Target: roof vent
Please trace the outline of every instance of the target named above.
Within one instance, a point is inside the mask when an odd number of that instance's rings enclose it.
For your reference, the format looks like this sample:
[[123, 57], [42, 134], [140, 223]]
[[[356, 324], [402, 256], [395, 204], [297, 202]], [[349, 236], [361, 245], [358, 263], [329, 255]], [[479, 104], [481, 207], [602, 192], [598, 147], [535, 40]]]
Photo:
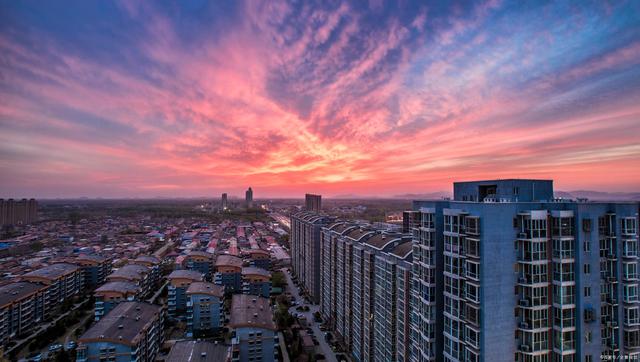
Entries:
[[207, 354], [206, 352], [202, 352], [201, 354], [201, 358], [206, 358]]
[[259, 317], [258, 316], [257, 312], [256, 314], [255, 312], [253, 316], [255, 317], [253, 318], [255, 318]]
[[136, 316], [136, 321], [139, 321], [140, 320], [140, 316]]
[[119, 326], [118, 324], [118, 329], [123, 329], [124, 326], [121, 324]]

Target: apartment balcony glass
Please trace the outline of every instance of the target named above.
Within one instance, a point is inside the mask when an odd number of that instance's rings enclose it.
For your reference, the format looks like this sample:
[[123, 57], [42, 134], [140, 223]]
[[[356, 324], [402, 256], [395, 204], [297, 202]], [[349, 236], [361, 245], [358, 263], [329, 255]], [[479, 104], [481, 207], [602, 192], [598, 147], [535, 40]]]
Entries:
[[552, 236], [555, 238], [570, 237], [574, 237], [574, 224], [573, 217], [554, 217], [552, 220]]
[[621, 234], [627, 236], [635, 236], [637, 232], [637, 229], [636, 218], [632, 217], [626, 217], [621, 219]]
[[526, 353], [534, 353], [547, 351], [549, 348], [548, 336], [548, 332], [522, 332], [520, 341], [519, 350]]
[[520, 241], [518, 243], [518, 261], [530, 263], [533, 262], [547, 261], [547, 246], [546, 242]]
[[554, 312], [554, 327], [561, 329], [569, 328], [573, 328], [576, 326], [575, 319], [575, 309], [573, 308], [564, 309], [558, 308], [553, 308]]
[[553, 242], [553, 253], [552, 251], [553, 258], [560, 259], [571, 259], [575, 258], [575, 252], [574, 248], [575, 240], [571, 238], [566, 238], [564, 239], [554, 239]]
[[553, 303], [555, 304], [568, 305], [575, 304], [575, 286], [571, 285], [569, 286], [565, 286], [553, 285]]
[[569, 352], [575, 350], [575, 331], [565, 331], [567, 332], [554, 333], [554, 349], [564, 352], [565, 351]]
[[567, 263], [553, 263], [553, 281], [561, 283], [570, 282], [575, 282], [575, 278], [574, 265], [571, 261]]
[[638, 257], [638, 244], [637, 240], [633, 239], [627, 239], [629, 240], [624, 240], [623, 245], [623, 255], [621, 255], [625, 258], [634, 258], [634, 259]]
[[626, 303], [634, 303], [638, 302], [638, 284], [625, 284], [623, 288], [623, 301]]

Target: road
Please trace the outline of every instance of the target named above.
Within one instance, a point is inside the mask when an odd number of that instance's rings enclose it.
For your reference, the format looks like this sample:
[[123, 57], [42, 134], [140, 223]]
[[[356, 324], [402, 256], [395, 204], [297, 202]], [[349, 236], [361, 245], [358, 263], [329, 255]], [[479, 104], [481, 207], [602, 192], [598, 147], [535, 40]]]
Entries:
[[286, 268], [280, 269], [286, 277], [288, 286], [288, 290], [296, 299], [296, 301], [302, 305], [308, 305], [310, 309], [308, 312], [299, 312], [295, 310], [296, 306], [290, 308], [289, 311], [292, 314], [301, 314], [305, 316], [309, 325], [313, 330], [316, 337], [319, 342], [319, 346], [316, 346], [316, 351], [319, 347], [321, 353], [325, 355], [327, 362], [337, 362], [337, 358], [329, 345], [325, 340], [324, 336], [324, 332], [320, 331], [319, 327], [319, 323], [315, 322], [313, 316], [314, 313], [319, 310], [319, 306], [311, 304], [304, 303], [304, 298], [299, 295], [298, 289], [292, 281], [290, 273], [287, 272]]
[[283, 215], [278, 213], [270, 213], [270, 216], [283, 226], [287, 228], [287, 230], [290, 230], [291, 226], [289, 217]]

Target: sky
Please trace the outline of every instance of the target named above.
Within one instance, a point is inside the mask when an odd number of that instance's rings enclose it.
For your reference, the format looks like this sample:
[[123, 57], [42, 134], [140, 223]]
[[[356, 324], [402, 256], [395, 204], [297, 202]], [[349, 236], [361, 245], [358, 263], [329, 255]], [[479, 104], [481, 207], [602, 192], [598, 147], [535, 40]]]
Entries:
[[280, 2], [276, 1], [82, 1], [0, 1], [0, 197], [94, 197], [217, 196], [224, 191], [239, 196], [251, 185], [256, 198], [300, 196], [309, 191], [329, 196], [346, 194], [376, 196], [449, 191], [453, 181], [501, 178], [553, 178], [556, 190], [640, 191], [640, 1], [510, 1], [466, 2], [359, 1], [355, 2], [313, 1]]

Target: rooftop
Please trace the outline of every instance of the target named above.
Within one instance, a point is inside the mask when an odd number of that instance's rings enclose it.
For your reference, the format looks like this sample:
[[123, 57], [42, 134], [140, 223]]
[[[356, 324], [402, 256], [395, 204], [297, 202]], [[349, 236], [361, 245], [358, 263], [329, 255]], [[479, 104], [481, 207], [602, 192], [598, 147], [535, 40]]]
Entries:
[[243, 263], [242, 259], [238, 257], [230, 255], [218, 255], [215, 263], [216, 267], [221, 266], [229, 266], [242, 267]]
[[385, 248], [391, 242], [400, 240], [401, 235], [397, 234], [391, 234], [379, 233], [367, 239], [365, 243], [377, 249], [381, 250]]
[[224, 345], [206, 341], [179, 341], [176, 342], [165, 360], [167, 362], [213, 361], [225, 361], [229, 354], [229, 347]]
[[364, 236], [372, 232], [371, 230], [366, 230], [358, 228], [353, 230], [352, 230], [346, 234], [346, 236], [352, 239], [357, 241], [361, 239]]
[[406, 259], [407, 258], [411, 255], [413, 246], [413, 243], [409, 241], [402, 243], [395, 247], [390, 253], [402, 259]]
[[131, 293], [136, 293], [140, 291], [140, 287], [134, 283], [123, 281], [111, 281], [113, 282], [108, 282], [96, 289], [95, 292], [97, 294], [103, 292], [110, 292]]
[[13, 302], [18, 301], [38, 291], [47, 288], [40, 284], [33, 283], [29, 282], [15, 282], [0, 287], [0, 308], [5, 306]]
[[263, 276], [269, 278], [270, 278], [271, 274], [270, 272], [264, 269], [256, 267], [243, 267], [242, 270], [242, 275], [256, 275]]
[[102, 263], [108, 260], [106, 259], [108, 258], [95, 254], [90, 254], [88, 255], [82, 255], [78, 256], [75, 260], [80, 262], [81, 261], [88, 261], [98, 263]]
[[146, 266], [134, 264], [128, 264], [111, 273], [107, 278], [112, 277], [118, 277], [130, 279], [143, 279], [144, 275], [148, 274], [151, 271]]
[[231, 313], [229, 326], [233, 328], [250, 327], [254, 327], [272, 330], [275, 332], [276, 328], [268, 298], [257, 297], [253, 295], [239, 294], [234, 294], [232, 300]]
[[201, 282], [193, 282], [187, 290], [187, 294], [205, 294], [214, 296], [218, 297], [222, 297], [224, 294], [224, 286], [213, 284], [215, 283]]
[[28, 278], [32, 277], [37, 278], [42, 278], [50, 280], [54, 280], [61, 277], [77, 271], [80, 268], [76, 265], [65, 263], [56, 263], [28, 273], [23, 276]]
[[213, 258], [213, 254], [203, 251], [191, 251], [186, 255], [189, 257], [194, 256], [198, 256], [208, 258]]
[[175, 270], [166, 278], [169, 279], [190, 279], [195, 281], [199, 281], [203, 280], [203, 274], [200, 272], [193, 270], [188, 270], [178, 269], [180, 270]]
[[84, 343], [100, 341], [106, 341], [130, 345], [135, 345], [142, 336], [142, 333], [147, 330], [152, 323], [158, 316], [161, 312], [162, 307], [146, 303], [136, 302], [122, 302], [96, 323], [79, 338], [79, 341]]
[[156, 264], [160, 264], [160, 260], [157, 258], [153, 256], [147, 255], [140, 255], [142, 256], [138, 256], [134, 261], [134, 262], [138, 262]]

